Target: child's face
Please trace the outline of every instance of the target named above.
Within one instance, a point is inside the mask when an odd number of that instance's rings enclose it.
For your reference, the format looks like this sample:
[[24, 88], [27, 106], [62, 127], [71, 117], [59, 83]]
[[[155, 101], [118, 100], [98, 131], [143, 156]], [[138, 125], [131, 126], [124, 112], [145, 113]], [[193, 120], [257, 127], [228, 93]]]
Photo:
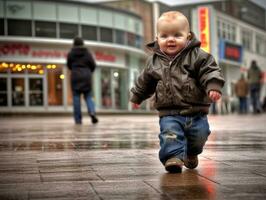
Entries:
[[170, 56], [174, 56], [175, 55], [186, 46], [186, 44], [190, 36], [188, 25], [181, 19], [181, 20], [177, 18], [173, 19], [164, 19], [159, 21], [157, 26], [158, 32], [157, 39], [160, 49], [165, 53]]

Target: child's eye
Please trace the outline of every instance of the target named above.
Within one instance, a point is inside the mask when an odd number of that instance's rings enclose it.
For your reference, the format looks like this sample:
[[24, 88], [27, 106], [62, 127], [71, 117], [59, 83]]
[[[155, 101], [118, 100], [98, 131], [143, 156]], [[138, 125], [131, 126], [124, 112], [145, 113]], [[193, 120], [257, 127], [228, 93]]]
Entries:
[[162, 35], [159, 37], [163, 38], [167, 38], [167, 35]]

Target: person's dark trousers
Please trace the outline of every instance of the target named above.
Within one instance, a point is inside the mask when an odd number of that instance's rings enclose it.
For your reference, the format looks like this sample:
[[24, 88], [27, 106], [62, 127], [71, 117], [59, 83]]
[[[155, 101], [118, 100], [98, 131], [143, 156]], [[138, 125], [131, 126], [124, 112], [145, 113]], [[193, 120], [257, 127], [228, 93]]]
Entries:
[[246, 114], [248, 112], [247, 101], [247, 97], [239, 97], [239, 113], [242, 114]]
[[250, 89], [250, 93], [251, 101], [253, 109], [253, 113], [257, 113], [261, 112], [260, 96], [260, 88], [259, 84], [251, 84]]
[[85, 100], [89, 115], [91, 116], [95, 116], [95, 106], [91, 96], [90, 92], [86, 92], [72, 91], [73, 95], [73, 99], [74, 115], [74, 119], [76, 124], [81, 124], [82, 122], [81, 102], [80, 97], [83, 94]]

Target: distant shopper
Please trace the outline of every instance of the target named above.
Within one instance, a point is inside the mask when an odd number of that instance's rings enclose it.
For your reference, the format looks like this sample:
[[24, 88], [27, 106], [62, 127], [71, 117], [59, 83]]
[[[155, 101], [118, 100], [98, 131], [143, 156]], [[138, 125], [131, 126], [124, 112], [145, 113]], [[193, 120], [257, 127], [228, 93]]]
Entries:
[[216, 63], [212, 55], [199, 48], [201, 43], [195, 38], [195, 34], [190, 31], [188, 19], [182, 13], [174, 11], [170, 11], [162, 14], [157, 23], [158, 30], [156, 40], [147, 46], [154, 52], [147, 60], [147, 65], [141, 73], [132, 89], [131, 102], [139, 104], [151, 96], [155, 93], [155, 108], [159, 111], [160, 121], [160, 146], [159, 157], [166, 170], [172, 173], [181, 173], [183, 165], [190, 169], [196, 168], [198, 164], [198, 154], [202, 153], [206, 141], [210, 133], [207, 116], [211, 102], [216, 102], [221, 96], [221, 89], [224, 84], [224, 80], [221, 74], [221, 69]]
[[240, 78], [235, 85], [235, 93], [239, 100], [239, 113], [242, 114], [246, 114], [248, 111], [247, 97], [249, 92], [249, 88], [248, 83], [244, 76], [244, 74], [242, 74]]
[[251, 63], [251, 66], [248, 71], [248, 79], [250, 92], [250, 96], [254, 114], [259, 113], [262, 111], [261, 103], [260, 102], [260, 98], [261, 82], [262, 74], [261, 70], [258, 66], [255, 60], [254, 59]]
[[91, 54], [88, 50], [84, 45], [83, 39], [79, 37], [75, 37], [73, 43], [73, 47], [68, 54], [67, 59], [67, 66], [71, 72], [71, 83], [73, 99], [74, 115], [74, 119], [76, 124], [82, 124], [82, 118], [81, 105], [80, 96], [83, 94], [92, 123], [96, 123], [99, 121], [96, 117], [95, 106], [91, 96], [92, 82], [92, 74], [95, 70], [96, 66], [95, 62]]

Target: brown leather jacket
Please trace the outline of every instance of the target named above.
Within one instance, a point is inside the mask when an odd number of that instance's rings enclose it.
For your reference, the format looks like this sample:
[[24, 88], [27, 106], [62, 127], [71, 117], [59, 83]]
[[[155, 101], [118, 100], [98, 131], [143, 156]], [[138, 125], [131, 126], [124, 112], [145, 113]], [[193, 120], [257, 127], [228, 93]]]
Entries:
[[134, 86], [131, 90], [132, 94], [131, 98], [131, 102], [139, 104], [146, 99], [150, 97], [155, 93], [154, 106], [159, 112], [160, 116], [180, 114], [181, 115], [193, 115], [201, 112], [207, 114], [208, 112], [211, 101], [208, 97], [208, 91], [213, 90], [220, 92], [224, 84], [224, 80], [222, 76], [220, 67], [216, 63], [214, 59], [211, 55], [200, 49], [200, 42], [196, 39], [194, 34], [192, 33], [193, 37], [186, 47], [173, 59], [170, 58], [161, 52], [156, 41], [147, 45], [154, 53], [148, 59], [145, 67], [139, 76]]
[[247, 97], [248, 93], [249, 93], [249, 89], [248, 82], [243, 78], [241, 78], [235, 85], [235, 92], [237, 97]]

